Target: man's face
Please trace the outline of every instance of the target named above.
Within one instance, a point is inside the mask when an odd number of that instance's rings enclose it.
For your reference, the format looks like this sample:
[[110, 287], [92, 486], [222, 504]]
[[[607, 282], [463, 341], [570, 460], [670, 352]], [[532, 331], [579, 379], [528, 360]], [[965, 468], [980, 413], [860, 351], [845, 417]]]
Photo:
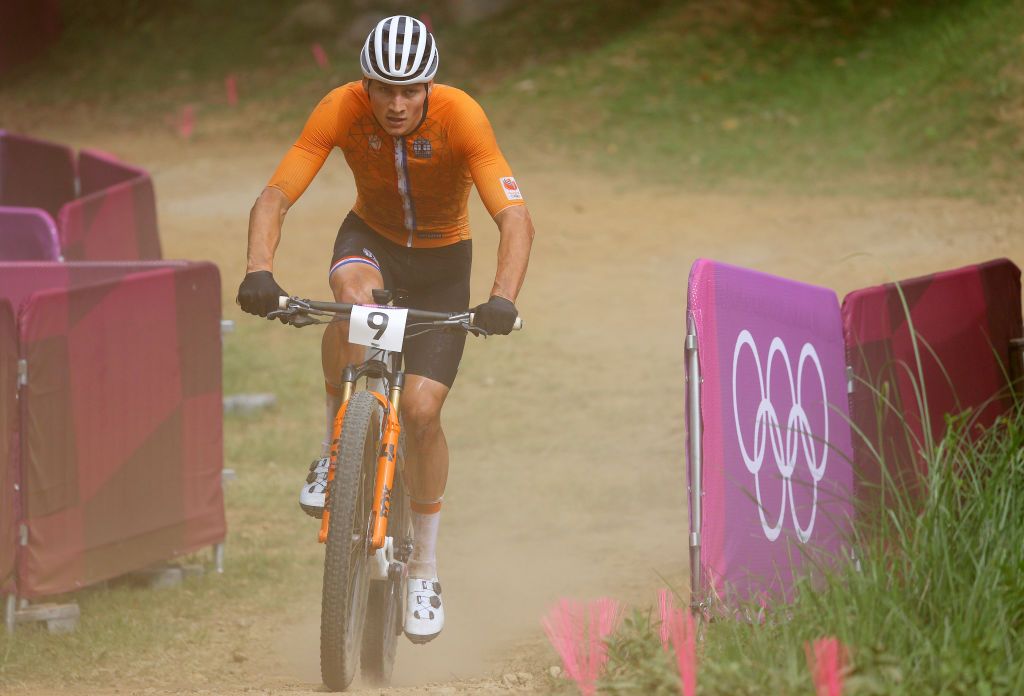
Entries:
[[394, 137], [404, 136], [410, 132], [418, 125], [423, 113], [423, 105], [432, 83], [399, 86], [387, 84], [376, 80], [367, 80], [367, 89], [372, 110], [377, 120], [388, 134]]

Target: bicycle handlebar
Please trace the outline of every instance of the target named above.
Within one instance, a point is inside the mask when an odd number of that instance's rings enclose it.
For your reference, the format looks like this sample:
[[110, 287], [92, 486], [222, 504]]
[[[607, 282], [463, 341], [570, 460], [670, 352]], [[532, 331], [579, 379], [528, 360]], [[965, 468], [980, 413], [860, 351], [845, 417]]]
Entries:
[[[354, 305], [346, 303], [335, 303], [323, 302], [280, 296], [278, 305], [281, 310], [296, 309], [300, 310], [308, 308], [320, 312], [325, 312], [343, 316], [349, 316]], [[447, 313], [408, 309], [408, 318], [411, 323], [430, 322], [448, 322], [468, 318], [468, 323], [473, 324], [475, 313], [468, 311]], [[521, 330], [524, 324], [521, 317], [517, 317], [513, 326], [513, 330]]]

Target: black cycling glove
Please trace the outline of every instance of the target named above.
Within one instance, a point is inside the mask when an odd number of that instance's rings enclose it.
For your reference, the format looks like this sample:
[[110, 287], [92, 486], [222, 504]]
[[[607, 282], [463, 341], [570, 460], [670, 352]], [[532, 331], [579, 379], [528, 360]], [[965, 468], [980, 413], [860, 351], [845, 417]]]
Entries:
[[275, 281], [270, 271], [254, 271], [246, 274], [239, 288], [236, 300], [243, 310], [248, 313], [266, 317], [268, 313], [279, 308], [279, 297], [289, 295]]
[[503, 297], [495, 295], [490, 297], [489, 301], [476, 307], [473, 311], [474, 315], [473, 324], [483, 329], [488, 333], [506, 335], [511, 332], [518, 316], [517, 310], [513, 302]]

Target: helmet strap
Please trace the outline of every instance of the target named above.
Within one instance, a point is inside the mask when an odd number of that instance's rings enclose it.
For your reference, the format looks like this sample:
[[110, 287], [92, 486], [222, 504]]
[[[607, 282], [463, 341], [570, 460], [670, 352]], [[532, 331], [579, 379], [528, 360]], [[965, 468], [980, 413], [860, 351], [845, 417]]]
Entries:
[[414, 132], [420, 128], [426, 119], [429, 106], [430, 88], [428, 84], [425, 84], [426, 91], [426, 95], [424, 100], [422, 114], [420, 119], [410, 133]]

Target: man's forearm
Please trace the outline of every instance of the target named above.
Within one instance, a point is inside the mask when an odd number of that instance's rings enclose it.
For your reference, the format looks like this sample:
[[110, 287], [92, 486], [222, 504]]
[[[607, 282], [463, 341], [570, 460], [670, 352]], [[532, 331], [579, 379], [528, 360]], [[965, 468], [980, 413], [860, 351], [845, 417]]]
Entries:
[[289, 206], [289, 200], [279, 189], [267, 187], [261, 194], [251, 209], [249, 223], [247, 257], [247, 272], [261, 271], [272, 271], [274, 256], [280, 240], [283, 221]]
[[526, 274], [532, 243], [535, 233], [531, 218], [525, 205], [505, 209], [494, 218], [499, 228], [500, 238], [495, 280], [490, 294], [506, 298], [514, 303], [522, 287]]

